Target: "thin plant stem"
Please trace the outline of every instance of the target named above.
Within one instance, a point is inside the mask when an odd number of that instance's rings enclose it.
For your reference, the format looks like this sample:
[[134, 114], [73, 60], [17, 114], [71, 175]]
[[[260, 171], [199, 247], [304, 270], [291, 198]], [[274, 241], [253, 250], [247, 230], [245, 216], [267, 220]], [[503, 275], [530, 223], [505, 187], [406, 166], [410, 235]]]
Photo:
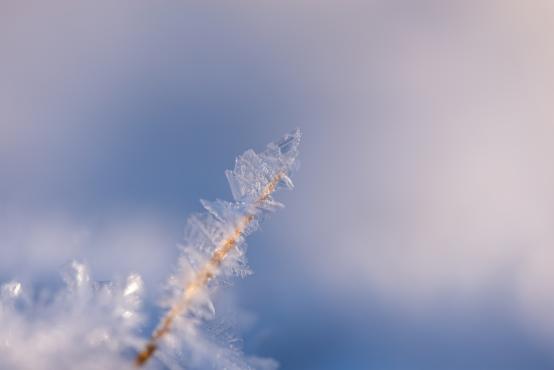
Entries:
[[284, 174], [278, 173], [262, 192], [260, 196], [251, 206], [248, 211], [240, 220], [232, 233], [225, 238], [215, 250], [208, 261], [194, 276], [184, 290], [180, 298], [172, 306], [161, 320], [160, 323], [145, 346], [142, 351], [138, 353], [135, 359], [135, 363], [136, 367], [143, 367], [152, 357], [158, 348], [160, 342], [171, 330], [175, 319], [186, 312], [195, 296], [200, 292], [215, 275], [225, 258], [236, 245], [238, 240], [242, 236], [249, 225], [255, 220], [257, 209], [267, 200], [276, 189], [279, 182], [282, 178]]

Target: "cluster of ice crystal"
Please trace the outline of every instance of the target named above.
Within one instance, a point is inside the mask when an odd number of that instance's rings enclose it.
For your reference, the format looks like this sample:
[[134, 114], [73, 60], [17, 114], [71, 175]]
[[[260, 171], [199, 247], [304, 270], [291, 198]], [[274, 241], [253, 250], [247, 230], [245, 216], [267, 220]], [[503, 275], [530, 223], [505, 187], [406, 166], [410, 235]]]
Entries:
[[15, 370], [83, 369], [87, 370], [108, 369], [131, 369], [129, 357], [125, 355], [126, 351], [131, 351], [138, 346], [137, 330], [142, 321], [139, 313], [143, 284], [139, 275], [130, 275], [122, 284], [93, 282], [86, 266], [73, 261], [63, 272], [64, 288], [55, 294], [50, 295], [39, 292], [28, 292], [20, 283], [13, 281], [0, 286], [0, 368]]
[[[235, 201], [201, 201], [206, 212], [189, 217], [185, 230], [185, 240], [177, 271], [169, 280], [170, 294], [165, 304], [169, 311], [162, 320], [158, 335], [153, 335], [147, 347], [148, 360], [155, 351], [156, 363], [134, 362], [140, 366], [145, 364], [151, 369], [273, 369], [277, 367], [274, 360], [247, 357], [228, 335], [212, 330], [215, 314], [215, 308], [211, 298], [214, 288], [232, 276], [247, 276], [250, 272], [246, 263], [244, 238], [256, 229], [264, 215], [282, 205], [273, 200], [272, 193], [278, 189], [294, 187], [288, 175], [296, 167], [300, 132], [296, 130], [274, 143], [269, 144], [266, 150], [260, 153], [249, 150], [237, 158], [234, 170], [226, 172]], [[121, 283], [99, 282], [92, 280], [86, 265], [72, 261], [61, 274], [65, 285], [55, 293], [28, 291], [20, 282], [12, 281], [0, 286], [0, 369], [21, 370], [79, 369], [86, 370], [133, 369], [133, 357], [143, 352], [145, 338], [138, 335], [143, 319], [140, 311], [142, 303], [143, 283], [139, 275], [131, 275]]]
[[[235, 168], [233, 171], [227, 170], [226, 175], [230, 185], [233, 196], [236, 202], [243, 204], [255, 203], [260, 198], [267, 187], [277, 176], [279, 179], [278, 186], [283, 186], [287, 188], [292, 188], [293, 184], [289, 177], [290, 171], [297, 168], [297, 163], [298, 149], [301, 137], [300, 131], [298, 129], [282, 137], [279, 141], [269, 144], [264, 152], [260, 153], [256, 153], [252, 150], [248, 150], [236, 159]], [[266, 202], [267, 205], [272, 202]]]
[[[238, 348], [209, 340], [203, 328], [205, 322], [215, 316], [215, 309], [210, 297], [214, 289], [234, 276], [243, 277], [251, 273], [247, 265], [245, 237], [257, 229], [264, 215], [283, 206], [272, 198], [273, 192], [282, 188], [293, 189], [293, 184], [289, 176], [297, 167], [298, 148], [301, 137], [300, 130], [295, 130], [274, 143], [270, 143], [264, 151], [260, 153], [248, 150], [236, 159], [234, 170], [227, 170], [226, 174], [235, 202], [229, 202], [221, 200], [209, 201], [201, 200], [205, 212], [191, 216], [188, 220], [185, 229], [185, 237], [177, 273], [169, 278], [170, 296], [164, 304], [171, 314], [177, 307], [187, 305], [180, 313], [171, 318], [173, 329], [162, 342], [157, 357], [167, 365], [179, 363], [177, 353], [186, 354], [184, 363], [193, 368], [260, 369], [258, 368], [275, 368], [275, 361], [255, 359], [246, 360]], [[209, 270], [209, 281], [199, 283], [197, 277]], [[181, 348], [180, 353], [174, 350]]]
[[[244, 238], [258, 228], [260, 219], [266, 212], [283, 206], [272, 198], [273, 191], [283, 188], [293, 189], [293, 184], [289, 176], [290, 172], [297, 167], [298, 148], [300, 141], [301, 135], [299, 130], [295, 130], [274, 143], [270, 143], [264, 152], [256, 153], [252, 150], [248, 150], [236, 159], [234, 170], [227, 170], [226, 174], [235, 202], [229, 202], [221, 200], [210, 201], [200, 200], [206, 212], [194, 215], [189, 218], [186, 225], [183, 253], [193, 269], [197, 269], [204, 265], [213, 254], [216, 249], [239, 228], [240, 233], [231, 252], [227, 255], [218, 272], [225, 276], [238, 275], [244, 277], [250, 273], [246, 263]], [[254, 216], [246, 225], [242, 225], [247, 216]]]

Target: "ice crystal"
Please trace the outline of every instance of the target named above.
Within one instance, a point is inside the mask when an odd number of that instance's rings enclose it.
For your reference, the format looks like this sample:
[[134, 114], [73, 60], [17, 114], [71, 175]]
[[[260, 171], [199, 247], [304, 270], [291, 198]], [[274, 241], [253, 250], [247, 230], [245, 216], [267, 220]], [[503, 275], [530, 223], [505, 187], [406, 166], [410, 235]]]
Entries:
[[71, 262], [63, 272], [64, 288], [51, 297], [27, 291], [19, 282], [10, 282], [1, 286], [0, 307], [0, 369], [31, 369], [36, 370], [62, 369], [123, 369], [130, 368], [128, 359], [121, 354], [136, 347], [138, 339], [136, 330], [143, 320], [139, 312], [141, 304], [142, 281], [139, 275], [131, 275], [122, 283], [100, 283], [91, 280], [88, 269], [83, 263]]

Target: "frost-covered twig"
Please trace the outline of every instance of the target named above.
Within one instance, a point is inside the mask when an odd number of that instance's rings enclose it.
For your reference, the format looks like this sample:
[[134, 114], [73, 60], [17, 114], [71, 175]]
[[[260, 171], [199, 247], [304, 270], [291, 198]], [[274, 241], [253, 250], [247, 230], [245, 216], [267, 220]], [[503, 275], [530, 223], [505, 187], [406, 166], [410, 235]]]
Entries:
[[175, 329], [181, 329], [184, 335], [192, 331], [199, 319], [212, 315], [213, 308], [209, 296], [209, 289], [219, 278], [238, 274], [243, 276], [249, 273], [246, 265], [244, 237], [256, 230], [263, 215], [283, 205], [273, 200], [272, 193], [281, 188], [292, 188], [293, 184], [289, 177], [290, 172], [296, 167], [298, 151], [301, 135], [299, 130], [295, 130], [274, 143], [270, 143], [264, 152], [256, 153], [250, 149], [236, 159], [235, 169], [226, 173], [235, 201], [234, 203], [217, 200], [215, 202], [201, 201], [207, 212], [189, 218], [186, 229], [185, 244], [177, 275], [170, 277], [170, 284], [174, 289], [168, 310], [142, 351], [136, 356], [135, 363], [139, 368], [147, 363], [157, 350], [163, 340]]

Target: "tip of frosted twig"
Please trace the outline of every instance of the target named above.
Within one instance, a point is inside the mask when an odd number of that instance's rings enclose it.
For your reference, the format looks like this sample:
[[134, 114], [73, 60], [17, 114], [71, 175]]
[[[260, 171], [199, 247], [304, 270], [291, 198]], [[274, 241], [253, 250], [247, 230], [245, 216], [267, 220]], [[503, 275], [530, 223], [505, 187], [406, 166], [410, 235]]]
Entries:
[[290, 153], [296, 153], [301, 140], [302, 134], [299, 128], [297, 128], [286, 134], [280, 139], [273, 144], [278, 146], [282, 154], [286, 155]]

